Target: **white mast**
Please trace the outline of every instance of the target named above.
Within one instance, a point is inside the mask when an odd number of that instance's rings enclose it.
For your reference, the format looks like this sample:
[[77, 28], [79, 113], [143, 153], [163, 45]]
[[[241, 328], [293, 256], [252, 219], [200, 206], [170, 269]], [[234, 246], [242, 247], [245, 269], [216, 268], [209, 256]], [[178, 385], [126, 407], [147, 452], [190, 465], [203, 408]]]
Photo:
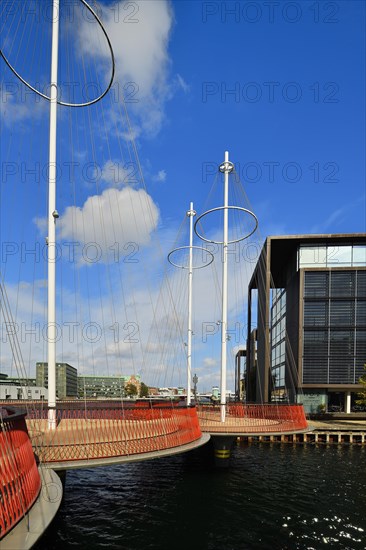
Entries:
[[[227, 256], [229, 244], [236, 243], [245, 239], [254, 233], [258, 225], [258, 221], [255, 215], [249, 210], [243, 207], [228, 204], [229, 188], [229, 174], [234, 170], [234, 164], [229, 161], [229, 154], [226, 150], [224, 162], [219, 167], [219, 171], [224, 174], [224, 202], [223, 206], [216, 207], [206, 211], [198, 217], [195, 223], [195, 231], [198, 237], [207, 242], [223, 245], [222, 252], [222, 304], [221, 331], [221, 360], [220, 383], [220, 418], [221, 422], [225, 422], [226, 412], [226, 381], [227, 359], [227, 303], [228, 281], [227, 277], [228, 271], [228, 260]], [[222, 241], [217, 241], [207, 238], [198, 232], [197, 226], [201, 219], [209, 214], [223, 209], [223, 237]], [[254, 222], [253, 229], [247, 233], [233, 240], [229, 241], [228, 230], [229, 209], [247, 214], [253, 218]]]
[[220, 167], [220, 171], [224, 173], [224, 202], [223, 209], [224, 213], [223, 218], [223, 243], [222, 266], [222, 308], [221, 331], [221, 356], [220, 403], [220, 416], [221, 422], [225, 422], [226, 408], [226, 378], [227, 356], [227, 273], [228, 269], [227, 260], [228, 236], [228, 184], [229, 174], [233, 169], [233, 165], [229, 161], [229, 154], [226, 150], [225, 155], [225, 161]]
[[187, 211], [187, 215], [190, 219], [189, 250], [189, 260], [188, 283], [188, 323], [187, 346], [187, 406], [191, 405], [191, 370], [192, 348], [192, 290], [193, 268], [193, 219], [196, 213], [193, 209], [193, 202], [190, 202], [190, 211]]
[[49, 138], [49, 194], [48, 217], [48, 237], [47, 241], [48, 245], [48, 426], [51, 430], [56, 429], [56, 306], [55, 290], [56, 284], [56, 220], [58, 216], [56, 208], [56, 138], [57, 116], [57, 104], [58, 86], [57, 82], [58, 68], [58, 45], [59, 23], [59, 0], [53, 0], [52, 33], [51, 70], [50, 95], [50, 115]]
[[[190, 228], [189, 235], [189, 247], [187, 245], [175, 248], [169, 253], [167, 258], [170, 264], [179, 268], [188, 270], [188, 317], [187, 340], [187, 367], [187, 406], [191, 405], [191, 377], [192, 355], [192, 300], [193, 270], [196, 269], [200, 269], [206, 267], [212, 263], [214, 259], [213, 253], [201, 247], [193, 246], [193, 232], [194, 228], [193, 219], [196, 213], [193, 208], [193, 201], [190, 204], [190, 209], [185, 213], [189, 219]], [[180, 252], [189, 249], [189, 257], [188, 266], [181, 263], [176, 263], [173, 258], [175, 253]], [[202, 265], [193, 265], [193, 248], [202, 252]]]
[[112, 46], [106, 31], [98, 16], [85, 0], [81, 0], [83, 5], [97, 21], [107, 41], [111, 56], [112, 67], [110, 80], [105, 90], [100, 95], [89, 101], [81, 103], [74, 103], [58, 101], [58, 61], [60, 0], [53, 0], [52, 27], [51, 67], [50, 90], [49, 97], [33, 86], [20, 75], [11, 64], [2, 51], [1, 56], [10, 69], [21, 82], [38, 95], [50, 101], [49, 148], [48, 224], [48, 235], [46, 241], [48, 248], [47, 260], [48, 268], [48, 310], [47, 314], [48, 366], [48, 429], [56, 429], [56, 303], [56, 267], [55, 263], [57, 258], [56, 243], [56, 221], [59, 216], [56, 207], [56, 179], [57, 173], [56, 164], [57, 104], [72, 107], [82, 107], [92, 105], [102, 99], [112, 87], [115, 71], [115, 61]]

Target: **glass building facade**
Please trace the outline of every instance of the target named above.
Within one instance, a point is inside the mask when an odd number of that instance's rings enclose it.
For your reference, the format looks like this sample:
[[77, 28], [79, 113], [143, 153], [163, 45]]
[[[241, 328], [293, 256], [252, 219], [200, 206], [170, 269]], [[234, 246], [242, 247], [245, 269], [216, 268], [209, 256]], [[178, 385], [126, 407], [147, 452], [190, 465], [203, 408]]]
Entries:
[[298, 249], [298, 268], [315, 267], [325, 267], [330, 268], [346, 266], [347, 267], [366, 267], [366, 245], [331, 245], [300, 245]]
[[332, 244], [302, 245], [298, 247], [298, 269], [304, 269], [303, 290], [303, 327], [302, 380], [303, 384], [357, 384], [359, 378], [363, 373], [363, 366], [366, 361], [366, 271], [362, 268], [366, 267], [366, 246], [351, 244], [338, 245]]
[[281, 399], [286, 397], [285, 390], [285, 370], [286, 348], [286, 294], [285, 289], [272, 289], [272, 296], [271, 321], [271, 368], [272, 384], [273, 388], [271, 397], [274, 399]]
[[359, 378], [363, 373], [363, 366], [366, 361], [366, 270], [342, 270], [326, 271], [305, 271], [304, 276], [303, 309], [303, 331], [302, 380], [304, 384], [357, 384]]
[[[350, 412], [360, 390], [359, 378], [363, 374], [366, 361], [366, 234], [331, 234], [325, 235], [300, 235], [267, 237], [248, 286], [248, 327], [247, 350], [249, 361], [247, 369], [247, 380], [256, 375], [256, 385], [249, 391], [249, 401], [265, 402], [287, 399], [291, 402], [302, 402], [309, 412], [316, 412], [327, 407]], [[254, 327], [257, 337], [257, 346], [253, 345], [249, 337]], [[257, 355], [257, 368], [252, 367], [255, 354]], [[257, 317], [257, 327], [253, 322], [255, 312]]]
[[139, 394], [141, 385], [140, 375], [113, 376], [82, 375], [78, 377], [78, 385], [79, 397], [93, 398], [98, 398], [102, 397], [107, 398], [121, 398], [125, 397], [125, 387], [129, 384], [135, 385]]

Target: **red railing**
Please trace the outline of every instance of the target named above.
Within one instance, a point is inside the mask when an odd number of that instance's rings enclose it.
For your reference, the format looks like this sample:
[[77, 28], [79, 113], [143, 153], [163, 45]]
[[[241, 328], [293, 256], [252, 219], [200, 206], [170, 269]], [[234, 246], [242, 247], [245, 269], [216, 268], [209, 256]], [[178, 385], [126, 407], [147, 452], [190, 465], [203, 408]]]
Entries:
[[31, 508], [41, 489], [41, 481], [27, 429], [25, 418], [25, 413], [17, 412], [11, 408], [0, 408], [0, 540], [6, 535]]
[[198, 410], [198, 414], [202, 431], [212, 433], [219, 432], [251, 434], [272, 433], [281, 433], [302, 431], [307, 429], [307, 422], [303, 406], [295, 404], [291, 405], [285, 404], [245, 404], [240, 402], [226, 404], [226, 418], [225, 423], [220, 423], [220, 407], [216, 405], [199, 406]]
[[47, 407], [38, 402], [27, 403], [28, 411], [27, 423], [33, 446], [42, 463], [49, 463], [122, 457], [174, 448], [198, 440], [202, 435], [195, 407], [182, 406], [181, 402], [142, 401], [138, 402], [104, 401], [76, 401], [58, 402], [56, 412], [57, 426], [56, 430], [50, 431], [47, 424]]

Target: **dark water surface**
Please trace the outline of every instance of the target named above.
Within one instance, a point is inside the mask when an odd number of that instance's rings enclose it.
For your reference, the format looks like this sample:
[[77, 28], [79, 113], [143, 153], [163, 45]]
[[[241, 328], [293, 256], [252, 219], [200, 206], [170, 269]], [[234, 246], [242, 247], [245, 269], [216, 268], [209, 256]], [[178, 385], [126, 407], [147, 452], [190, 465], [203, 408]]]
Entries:
[[195, 452], [163, 459], [96, 469], [68, 471], [64, 500], [53, 524], [37, 546], [37, 550], [46, 550], [76, 548], [80, 549], [165, 550], [324, 549], [366, 549], [366, 449], [361, 447], [303, 446], [258, 444], [235, 446], [230, 469], [218, 470], [213, 467], [208, 447]]

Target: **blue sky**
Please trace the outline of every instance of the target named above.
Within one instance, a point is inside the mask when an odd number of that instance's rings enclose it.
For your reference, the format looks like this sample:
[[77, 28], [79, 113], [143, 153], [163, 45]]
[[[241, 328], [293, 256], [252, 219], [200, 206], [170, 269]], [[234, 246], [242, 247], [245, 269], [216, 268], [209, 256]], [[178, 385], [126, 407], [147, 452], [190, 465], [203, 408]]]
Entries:
[[[186, 285], [185, 271], [171, 269], [164, 258], [172, 246], [187, 244], [186, 210], [192, 200], [198, 213], [222, 204], [220, 179], [211, 192], [217, 169], [228, 149], [249, 199], [249, 204], [259, 219], [259, 230], [251, 241], [257, 251], [268, 234], [365, 232], [365, 3], [357, 1], [321, 2], [210, 2], [149, 0], [140, 2], [98, 2], [116, 56], [116, 75], [112, 92], [98, 105], [81, 109], [60, 108], [58, 122], [58, 161], [60, 169], [57, 204], [60, 215], [58, 231], [62, 253], [58, 265], [58, 305], [60, 330], [57, 355], [85, 372], [117, 374], [139, 371], [149, 384], [184, 384]], [[32, 374], [36, 360], [45, 360], [44, 312], [46, 295], [44, 245], [47, 200], [44, 170], [47, 160], [48, 104], [25, 91], [2, 61], [1, 144], [2, 178], [1, 214], [2, 268], [28, 372]], [[105, 39], [77, 4], [71, 18], [61, 25], [60, 80], [67, 96], [66, 80], [96, 82], [101, 88], [108, 80], [110, 65]], [[220, 252], [216, 252], [216, 267], [197, 272], [195, 280], [194, 367], [203, 391], [218, 383], [219, 334], [211, 335], [219, 315]], [[8, 13], [2, 12], [2, 42], [5, 53], [22, 74], [45, 89], [48, 76], [50, 26], [44, 11], [31, 24], [18, 25], [21, 12]], [[246, 286], [254, 262], [244, 263], [242, 249], [234, 260], [230, 298], [229, 324], [233, 333], [231, 348], [244, 344]], [[0, 353], [2, 370], [14, 374], [7, 336], [3, 329]], [[212, 218], [207, 231], [219, 236], [218, 219]], [[132, 132], [120, 100], [124, 92]], [[36, 254], [25, 254], [36, 245]], [[74, 88], [77, 97], [83, 85]]]

